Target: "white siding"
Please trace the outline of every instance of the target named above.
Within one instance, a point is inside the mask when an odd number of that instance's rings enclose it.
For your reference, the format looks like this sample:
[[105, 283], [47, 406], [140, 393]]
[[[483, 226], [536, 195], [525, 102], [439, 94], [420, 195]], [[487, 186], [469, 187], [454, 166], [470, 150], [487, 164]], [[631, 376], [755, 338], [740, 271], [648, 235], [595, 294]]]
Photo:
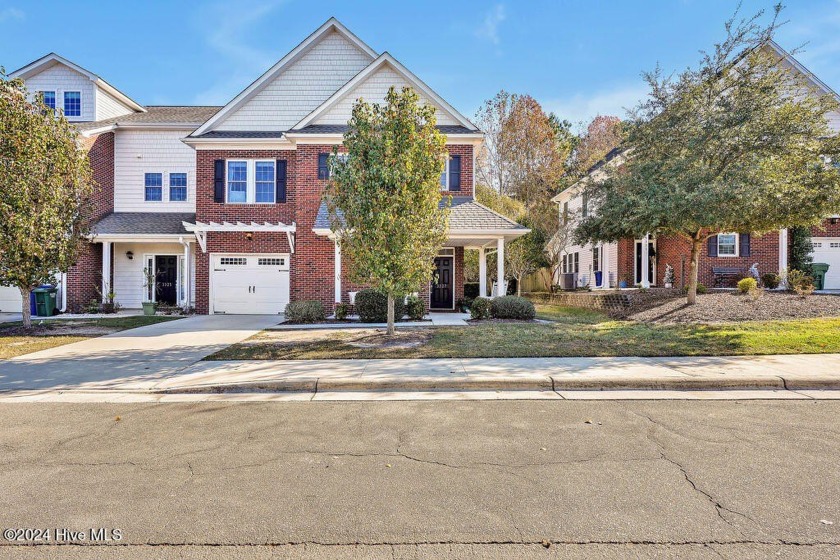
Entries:
[[[144, 274], [145, 260], [144, 255], [170, 255], [183, 256], [184, 248], [180, 243], [114, 243], [113, 247], [114, 261], [114, 281], [113, 290], [115, 294], [115, 299], [122, 307], [134, 309], [141, 307], [144, 300]], [[193, 304], [195, 295], [195, 250], [197, 246], [193, 243], [190, 268]], [[129, 251], [133, 252], [133, 259], [129, 260], [125, 254]]]
[[[328, 111], [317, 118], [313, 124], [321, 124], [342, 125], [347, 123], [351, 116], [353, 104], [357, 99], [362, 98], [370, 102], [382, 103], [391, 85], [399, 89], [404, 86], [412, 85], [406, 80], [388, 64], [384, 65], [351, 90], [341, 99], [334, 104]], [[439, 125], [456, 125], [460, 123], [437, 105], [421, 96], [421, 101], [434, 106], [437, 110], [437, 121]]]
[[[124, 130], [116, 132], [115, 141], [115, 197], [114, 206], [116, 212], [195, 212], [195, 174], [196, 162], [195, 151], [180, 141], [192, 131], [154, 131]], [[146, 202], [144, 199], [145, 173], [159, 172], [163, 174], [163, 202]], [[169, 173], [187, 173], [187, 202], [169, 202]]]
[[116, 117], [128, 114], [134, 113], [134, 111], [126, 106], [98, 87], [95, 87], [96, 109], [96, 116], [95, 120], [102, 120]]
[[[595, 288], [595, 281], [593, 273], [593, 244], [569, 245], [564, 252], [570, 254], [579, 253], [578, 287], [588, 286]], [[617, 287], [619, 281], [618, 274], [618, 243], [603, 243], [601, 247], [603, 255], [601, 259], [604, 279], [601, 287], [605, 289]], [[573, 220], [580, 216], [582, 204], [582, 196], [566, 192], [558, 204], [560, 220], [562, 219], [564, 202], [569, 201], [569, 213]]]
[[286, 131], [319, 106], [372, 61], [370, 57], [336, 31], [326, 36], [241, 107], [214, 128], [222, 130]]
[[56, 64], [25, 80], [29, 91], [33, 93], [40, 91], [56, 91], [56, 109], [63, 109], [63, 95], [65, 91], [79, 91], [81, 95], [81, 117], [67, 117], [71, 121], [95, 121], [94, 110], [95, 85], [89, 78], [61, 64]]

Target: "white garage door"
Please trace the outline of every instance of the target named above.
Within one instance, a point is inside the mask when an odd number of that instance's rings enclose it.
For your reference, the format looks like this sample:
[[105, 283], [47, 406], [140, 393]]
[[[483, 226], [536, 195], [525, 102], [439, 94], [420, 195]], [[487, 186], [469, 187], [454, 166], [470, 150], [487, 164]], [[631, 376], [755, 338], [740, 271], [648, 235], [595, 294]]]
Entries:
[[840, 289], [840, 237], [812, 237], [811, 241], [813, 248], [813, 263], [825, 263], [831, 265], [826, 274], [825, 285], [825, 289]]
[[284, 312], [290, 297], [290, 260], [288, 254], [218, 254], [213, 256], [211, 266], [212, 312], [232, 314], [275, 314]]
[[0, 286], [0, 312], [5, 312], [20, 313], [22, 308], [21, 303], [21, 295], [19, 289], [15, 287]]

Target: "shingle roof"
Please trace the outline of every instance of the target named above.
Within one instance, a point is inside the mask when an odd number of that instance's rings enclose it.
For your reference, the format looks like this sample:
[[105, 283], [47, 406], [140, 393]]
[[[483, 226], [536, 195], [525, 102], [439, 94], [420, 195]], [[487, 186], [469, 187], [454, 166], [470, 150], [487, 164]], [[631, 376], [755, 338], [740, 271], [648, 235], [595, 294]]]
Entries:
[[82, 131], [95, 129], [112, 124], [161, 124], [180, 123], [192, 125], [201, 125], [222, 108], [218, 106], [146, 106], [147, 112], [143, 113], [135, 113], [98, 121], [77, 123], [76, 127]]
[[172, 212], [162, 213], [140, 212], [115, 212], [104, 216], [92, 229], [96, 235], [123, 234], [170, 235], [187, 234], [182, 222], [195, 223], [196, 213], [176, 213]]
[[279, 138], [283, 135], [284, 131], [219, 131], [213, 130], [197, 136], [203, 138], [261, 138], [268, 139]]
[[[527, 228], [489, 209], [478, 203], [470, 197], [452, 197], [449, 228], [456, 231], [465, 230], [526, 230]], [[314, 228], [319, 229], [331, 229], [328, 210], [326, 203], [322, 202], [317, 213]], [[444, 207], [446, 200], [442, 200], [439, 207]]]
[[[342, 134], [347, 131], [348, 125], [310, 125], [300, 129], [289, 132], [304, 134]], [[479, 132], [460, 125], [439, 125], [436, 127], [441, 133], [448, 134], [474, 134]]]

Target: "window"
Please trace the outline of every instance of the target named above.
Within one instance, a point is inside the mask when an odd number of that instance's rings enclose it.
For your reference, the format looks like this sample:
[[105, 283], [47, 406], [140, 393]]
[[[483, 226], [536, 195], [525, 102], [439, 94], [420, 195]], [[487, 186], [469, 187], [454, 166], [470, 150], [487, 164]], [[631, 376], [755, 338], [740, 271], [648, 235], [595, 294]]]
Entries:
[[247, 203], [247, 180], [248, 176], [247, 169], [247, 161], [228, 161], [228, 195], [227, 202], [232, 203]]
[[44, 91], [40, 93], [42, 93], [44, 106], [45, 105], [50, 108], [54, 111], [56, 107], [55, 91]]
[[579, 273], [579, 252], [575, 252], [573, 255], [573, 271], [571, 272], [578, 273]]
[[145, 173], [145, 201], [162, 201], [162, 173]]
[[840, 242], [832, 242], [830, 243], [829, 244], [830, 248], [840, 248]]
[[81, 116], [81, 94], [77, 91], [69, 91], [64, 93], [64, 114], [68, 117], [77, 117]]
[[220, 265], [233, 266], [242, 266], [246, 265], [247, 261], [245, 257], [221, 257], [220, 260]]
[[449, 158], [445, 156], [444, 161], [444, 168], [440, 176], [440, 186], [441, 190], [449, 190]]
[[737, 241], [738, 235], [735, 233], [726, 233], [717, 235], [718, 249], [718, 257], [732, 257], [737, 256]]
[[317, 171], [318, 175], [318, 179], [324, 180], [329, 179], [329, 153], [320, 153], [318, 156], [318, 167]]
[[568, 201], [563, 203], [562, 212], [562, 223], [563, 225], [567, 225], [569, 220], [569, 205]]
[[258, 258], [258, 266], [283, 266], [285, 263], [285, 258]]
[[275, 200], [275, 163], [272, 161], [257, 161], [255, 164], [255, 202], [260, 203], [273, 203]]
[[593, 259], [593, 271], [596, 272], [601, 271], [601, 251], [600, 247], [593, 247], [592, 251]]
[[170, 173], [169, 178], [169, 201], [187, 201], [187, 173]]
[[568, 256], [570, 255], [564, 254], [562, 258], [562, 265], [561, 269], [564, 274], [568, 272]]

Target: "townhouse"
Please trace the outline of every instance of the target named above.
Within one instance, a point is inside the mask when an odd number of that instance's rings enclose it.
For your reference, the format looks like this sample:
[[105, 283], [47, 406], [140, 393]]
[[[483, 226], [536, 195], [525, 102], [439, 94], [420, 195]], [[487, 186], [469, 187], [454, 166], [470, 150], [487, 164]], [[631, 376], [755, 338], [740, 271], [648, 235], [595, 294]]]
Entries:
[[[637, 286], [660, 286], [664, 284], [666, 265], [673, 267], [676, 287], [686, 284], [689, 271], [690, 243], [682, 238], [649, 235], [640, 239], [623, 239], [618, 242], [567, 246], [563, 252], [559, 282], [564, 288], [585, 287], [597, 290]], [[769, 272], [784, 273], [789, 266], [790, 235], [787, 229], [758, 236], [750, 232], [723, 232], [708, 238], [700, 254], [698, 280], [707, 287], [731, 285], [736, 276], [725, 276], [715, 273], [724, 269], [737, 270], [744, 275], [755, 264], [761, 274]], [[620, 165], [625, 156], [618, 147], [587, 171], [586, 176], [557, 195], [552, 199], [558, 206], [560, 223], [572, 226], [574, 221], [594, 209], [588, 208], [583, 193], [585, 183], [605, 178], [605, 167]], [[829, 264], [824, 287], [828, 289], [840, 289], [840, 216], [830, 216], [810, 231], [814, 262]], [[783, 66], [804, 76], [816, 91], [840, 98], [835, 92], [779, 45], [772, 41], [763, 47], [778, 56]], [[840, 133], [840, 113], [834, 112], [827, 116], [829, 125], [835, 133]]]
[[[448, 157], [440, 182], [442, 195], [451, 200], [449, 238], [435, 259], [436, 279], [419, 290], [431, 309], [451, 310], [464, 292], [463, 251], [477, 250], [483, 271], [481, 289], [487, 294], [486, 256], [490, 250], [503, 255], [505, 244], [529, 230], [475, 202], [473, 189], [476, 152], [484, 135], [466, 118], [388, 53], [377, 53], [334, 18], [326, 22], [225, 106], [142, 106], [92, 72], [52, 53], [10, 74], [23, 79], [32, 94], [42, 93], [46, 102], [76, 124], [88, 153], [99, 190], [94, 201], [93, 234], [74, 267], [61, 273], [62, 308], [74, 312], [111, 295], [124, 308], [139, 308], [144, 301], [193, 308], [199, 313], [280, 314], [289, 301], [320, 300], [328, 310], [338, 302], [349, 302], [360, 287], [349, 282], [349, 266], [332, 231], [322, 195], [329, 176], [328, 158], [335, 146], [340, 146], [355, 99], [381, 102], [390, 86], [415, 88], [423, 102], [435, 106], [438, 126], [447, 138]], [[21, 297], [11, 288], [0, 288], [0, 311], [19, 310]], [[504, 259], [500, 257], [498, 275], [504, 278]]]

